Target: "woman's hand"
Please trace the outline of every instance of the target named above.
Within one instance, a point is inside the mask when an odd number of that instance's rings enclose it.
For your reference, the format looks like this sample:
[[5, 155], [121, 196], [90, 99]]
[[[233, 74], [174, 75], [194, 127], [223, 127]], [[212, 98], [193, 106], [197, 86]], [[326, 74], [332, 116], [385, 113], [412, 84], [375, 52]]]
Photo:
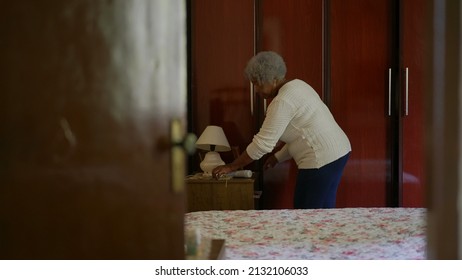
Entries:
[[263, 167], [265, 171], [266, 169], [274, 167], [278, 162], [277, 158], [273, 155], [275, 154], [271, 154], [266, 160]]
[[225, 164], [227, 165], [223, 165], [215, 167], [212, 171], [212, 174], [213, 178], [218, 179], [222, 176], [233, 171], [238, 170], [231, 164]]
[[231, 163], [224, 165], [219, 166], [215, 168], [212, 170], [212, 174], [213, 178], [218, 179], [222, 176], [226, 174], [237, 170], [247, 165], [253, 161], [249, 156], [245, 150], [240, 156]]

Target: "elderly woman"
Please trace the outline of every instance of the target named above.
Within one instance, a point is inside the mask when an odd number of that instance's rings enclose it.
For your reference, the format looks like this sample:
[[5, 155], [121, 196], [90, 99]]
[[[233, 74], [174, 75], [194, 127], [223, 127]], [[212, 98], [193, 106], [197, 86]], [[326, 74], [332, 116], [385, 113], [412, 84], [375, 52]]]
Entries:
[[304, 81], [297, 79], [286, 81], [286, 66], [284, 60], [276, 52], [266, 51], [259, 53], [250, 59], [245, 70], [246, 76], [253, 84], [257, 93], [263, 98], [273, 98], [267, 109], [267, 113], [261, 128], [243, 153], [232, 163], [216, 167], [212, 172], [213, 176], [217, 178], [225, 174], [239, 169], [271, 152], [279, 140], [285, 143], [284, 147], [268, 157], [264, 165], [265, 170], [280, 162], [293, 158], [297, 164], [298, 168], [294, 197], [294, 208], [306, 209], [335, 207], [337, 189], [345, 166], [351, 151], [351, 146], [347, 136], [335, 121], [330, 111], [313, 88]]

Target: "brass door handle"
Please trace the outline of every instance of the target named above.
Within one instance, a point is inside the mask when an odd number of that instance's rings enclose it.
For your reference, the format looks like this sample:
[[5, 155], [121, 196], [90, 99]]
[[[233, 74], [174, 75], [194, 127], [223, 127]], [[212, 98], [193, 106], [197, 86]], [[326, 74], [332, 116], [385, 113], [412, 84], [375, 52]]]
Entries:
[[183, 129], [181, 123], [181, 121], [177, 120], [173, 120], [171, 123], [171, 143], [173, 147], [178, 147], [183, 149], [188, 155], [192, 155], [194, 154], [196, 150], [196, 146], [197, 136], [193, 133], [188, 133], [184, 136]]
[[171, 187], [174, 193], [183, 193], [185, 188], [185, 184], [184, 180], [186, 175], [186, 154], [191, 155], [196, 151], [196, 144], [197, 136], [192, 133], [184, 133], [184, 128], [180, 119], [173, 119], [170, 124], [170, 133], [169, 137], [162, 137], [158, 140], [157, 147], [159, 151], [163, 151], [170, 150], [171, 156]]
[[168, 136], [160, 137], [157, 142], [157, 151], [166, 151], [172, 148], [177, 147], [181, 148], [189, 155], [193, 155], [196, 150], [196, 146], [197, 136], [193, 133], [188, 133], [184, 136], [182, 125], [180, 120], [175, 119], [170, 122], [170, 135]]

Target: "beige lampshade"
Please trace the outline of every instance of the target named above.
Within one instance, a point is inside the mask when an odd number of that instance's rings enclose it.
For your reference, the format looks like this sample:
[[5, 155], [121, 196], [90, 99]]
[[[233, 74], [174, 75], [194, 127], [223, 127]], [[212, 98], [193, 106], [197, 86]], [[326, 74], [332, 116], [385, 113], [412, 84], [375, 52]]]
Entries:
[[[196, 147], [203, 150], [220, 152], [231, 151], [230, 145], [228, 141], [222, 128], [218, 126], [210, 125], [205, 128], [205, 129], [199, 138], [196, 142]], [[214, 146], [214, 149], [211, 148]]]

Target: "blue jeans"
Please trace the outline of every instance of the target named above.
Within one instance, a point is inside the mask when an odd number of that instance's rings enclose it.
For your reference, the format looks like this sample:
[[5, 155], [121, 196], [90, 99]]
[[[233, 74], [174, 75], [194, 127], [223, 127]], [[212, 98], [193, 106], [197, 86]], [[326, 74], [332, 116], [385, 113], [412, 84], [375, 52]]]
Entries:
[[345, 166], [350, 154], [350, 152], [344, 156], [331, 163], [328, 164], [318, 169], [299, 169], [298, 171], [294, 195], [294, 208], [299, 209], [335, 208], [337, 189]]

